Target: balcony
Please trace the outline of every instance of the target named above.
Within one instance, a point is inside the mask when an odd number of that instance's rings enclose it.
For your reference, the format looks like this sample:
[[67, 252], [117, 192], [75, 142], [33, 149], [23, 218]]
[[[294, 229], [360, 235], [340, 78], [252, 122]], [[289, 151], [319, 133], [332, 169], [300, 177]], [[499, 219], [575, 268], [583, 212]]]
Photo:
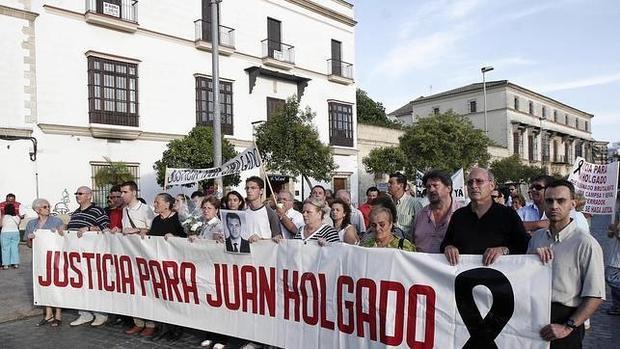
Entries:
[[269, 66], [286, 70], [290, 70], [295, 66], [294, 47], [293, 46], [272, 40], [265, 39], [261, 41], [262, 47], [262, 60], [263, 64]]
[[354, 82], [353, 77], [353, 64], [333, 59], [327, 59], [328, 76], [328, 80], [334, 82], [346, 85], [350, 85]]
[[85, 18], [86, 22], [91, 24], [98, 25], [117, 30], [132, 33], [137, 31], [138, 27], [138, 0], [86, 0], [85, 9], [86, 7]]
[[[195, 48], [209, 52], [212, 52], [212, 32], [211, 30], [212, 22], [199, 19], [194, 21], [195, 27]], [[219, 45], [218, 50], [220, 55], [231, 56], [235, 51], [235, 29], [220, 25], [219, 28]]]
[[563, 164], [567, 164], [566, 157], [565, 155], [554, 155], [553, 159], [553, 163]]

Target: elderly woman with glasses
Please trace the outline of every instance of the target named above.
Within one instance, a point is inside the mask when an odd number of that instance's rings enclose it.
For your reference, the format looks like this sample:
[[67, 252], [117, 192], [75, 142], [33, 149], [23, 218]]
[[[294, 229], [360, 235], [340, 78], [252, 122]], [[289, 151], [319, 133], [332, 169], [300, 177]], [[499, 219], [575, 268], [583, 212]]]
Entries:
[[[31, 220], [26, 224], [25, 233], [28, 238], [28, 246], [32, 247], [33, 240], [35, 239], [34, 231], [41, 229], [49, 230], [60, 235], [64, 235], [64, 224], [62, 220], [50, 214], [51, 208], [49, 201], [45, 199], [40, 198], [33, 200], [32, 207], [37, 214], [37, 218]], [[57, 327], [61, 325], [62, 319], [62, 308], [45, 307], [45, 316], [36, 326], [42, 326], [49, 324], [53, 327]]]

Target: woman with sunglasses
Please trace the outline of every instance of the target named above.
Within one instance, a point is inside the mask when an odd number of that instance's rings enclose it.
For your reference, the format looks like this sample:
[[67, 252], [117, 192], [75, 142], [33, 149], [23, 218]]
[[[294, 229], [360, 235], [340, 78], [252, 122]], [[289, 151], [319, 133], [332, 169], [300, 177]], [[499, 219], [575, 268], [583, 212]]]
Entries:
[[[48, 232], [40, 232], [39, 234], [47, 233], [58, 234], [62, 236], [64, 235], [64, 224], [62, 220], [57, 217], [51, 215], [51, 207], [49, 201], [45, 199], [40, 198], [33, 200], [32, 207], [37, 214], [37, 218], [31, 220], [26, 224], [25, 233], [28, 239], [27, 243], [30, 248], [35, 238], [34, 232], [39, 229], [45, 229], [50, 231]], [[48, 324], [52, 327], [57, 327], [61, 325], [62, 321], [62, 308], [45, 307], [45, 316], [36, 326], [43, 326]]]

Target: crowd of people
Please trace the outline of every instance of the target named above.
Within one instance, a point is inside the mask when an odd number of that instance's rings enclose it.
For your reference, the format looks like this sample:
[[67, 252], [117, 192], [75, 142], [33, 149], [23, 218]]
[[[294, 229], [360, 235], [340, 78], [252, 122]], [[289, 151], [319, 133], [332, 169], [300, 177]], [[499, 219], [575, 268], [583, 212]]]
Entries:
[[[536, 253], [543, 263], [553, 263], [551, 322], [540, 331], [541, 337], [551, 342], [551, 348], [579, 348], [584, 335], [584, 324], [594, 313], [605, 298], [605, 277], [612, 288], [613, 304], [609, 314], [620, 315], [620, 241], [617, 224], [609, 229], [616, 255], [604, 273], [602, 248], [590, 234], [589, 217], [578, 211], [578, 202], [573, 185], [567, 181], [541, 175], [533, 179], [526, 194], [520, 193], [520, 186], [511, 184], [501, 188], [497, 185], [491, 172], [483, 168], [473, 168], [465, 179], [470, 203], [460, 203], [452, 198], [453, 184], [450, 175], [438, 170], [428, 171], [422, 179], [425, 198], [411, 196], [406, 176], [401, 173], [390, 174], [387, 194], [374, 187], [367, 188], [365, 202], [357, 207], [352, 204], [350, 193], [345, 190], [332, 191], [320, 185], [313, 186], [309, 198], [300, 203], [291, 192], [284, 190], [264, 201], [265, 182], [259, 177], [250, 177], [245, 182], [245, 197], [236, 191], [227, 192], [222, 199], [196, 191], [189, 197], [183, 194], [174, 197], [167, 193], [156, 194], [152, 208], [138, 198], [138, 185], [131, 180], [111, 188], [106, 208], [94, 204], [92, 190], [83, 185], [74, 192], [79, 208], [73, 212], [67, 225], [50, 214], [50, 203], [44, 199], [36, 199], [31, 206], [38, 216], [27, 224], [26, 233], [30, 243], [36, 243], [34, 230], [47, 228], [53, 233], [62, 235], [64, 230], [76, 230], [78, 237], [93, 231], [113, 234], [172, 237], [215, 240], [225, 244], [232, 251], [249, 252], [249, 245], [257, 241], [269, 239], [277, 243], [283, 239], [315, 241], [321, 246], [342, 243], [371, 248], [391, 248], [405, 251], [443, 254], [450, 265], [457, 265], [462, 254], [481, 255], [483, 265], [491, 265], [504, 255]], [[176, 341], [184, 334], [181, 327], [157, 323], [151, 320], [80, 311], [78, 318], [70, 326], [116, 324], [126, 324], [125, 334]], [[20, 265], [16, 247], [18, 239], [19, 205], [13, 196], [0, 204], [2, 215], [2, 268]], [[219, 209], [245, 211], [248, 237], [241, 240], [237, 235], [225, 240]], [[39, 325], [61, 326], [62, 310], [48, 307]], [[223, 348], [231, 339], [215, 333], [206, 333], [202, 346]], [[258, 344], [246, 343], [250, 348]]]

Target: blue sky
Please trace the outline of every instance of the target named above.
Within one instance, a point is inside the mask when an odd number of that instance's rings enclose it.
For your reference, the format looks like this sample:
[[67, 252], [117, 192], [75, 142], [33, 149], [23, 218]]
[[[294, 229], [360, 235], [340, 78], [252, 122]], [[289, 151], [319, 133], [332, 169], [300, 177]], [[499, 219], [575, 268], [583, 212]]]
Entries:
[[487, 74], [487, 80], [507, 80], [595, 115], [592, 124], [593, 137], [598, 140], [620, 141], [620, 1], [614, 0], [354, 0], [355, 17], [358, 22], [356, 30], [356, 82], [358, 87], [367, 91], [372, 98], [383, 103], [390, 112], [419, 96], [438, 92], [481, 81], [480, 66], [491, 65], [496, 69]]

